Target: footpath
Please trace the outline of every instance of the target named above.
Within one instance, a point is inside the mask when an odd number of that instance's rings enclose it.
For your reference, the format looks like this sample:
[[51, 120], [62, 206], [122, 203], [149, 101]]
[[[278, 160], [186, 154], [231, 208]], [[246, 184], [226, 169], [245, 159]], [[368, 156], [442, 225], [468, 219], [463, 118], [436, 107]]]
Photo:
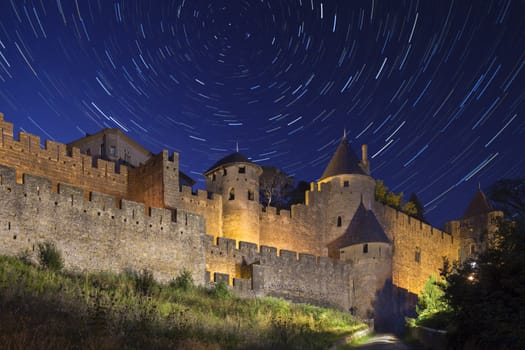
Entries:
[[420, 348], [410, 346], [402, 342], [399, 338], [394, 335], [390, 334], [374, 334], [364, 343], [354, 347], [355, 349], [364, 350], [385, 350], [389, 349], [396, 350], [416, 350]]

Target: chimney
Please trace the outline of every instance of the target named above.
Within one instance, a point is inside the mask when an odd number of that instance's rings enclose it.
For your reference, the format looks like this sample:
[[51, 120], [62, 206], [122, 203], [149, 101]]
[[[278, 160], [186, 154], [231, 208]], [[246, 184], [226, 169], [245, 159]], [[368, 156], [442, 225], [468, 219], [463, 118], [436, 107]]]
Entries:
[[362, 168], [364, 172], [368, 175], [370, 175], [370, 166], [367, 153], [368, 153], [368, 148], [366, 144], [363, 144], [361, 148], [362, 152], [361, 168]]
[[363, 144], [361, 148], [362, 150], [362, 161], [365, 165], [368, 161], [367, 153], [368, 149], [368, 148], [366, 144]]

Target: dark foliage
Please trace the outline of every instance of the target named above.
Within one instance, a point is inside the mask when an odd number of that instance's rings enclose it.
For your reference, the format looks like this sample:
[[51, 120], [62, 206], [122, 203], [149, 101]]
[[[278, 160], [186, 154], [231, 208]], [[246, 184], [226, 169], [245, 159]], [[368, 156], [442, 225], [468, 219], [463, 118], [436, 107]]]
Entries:
[[[489, 237], [489, 244], [487, 249], [474, 260], [469, 260], [460, 265], [446, 263], [442, 273], [448, 282], [445, 288], [445, 299], [451, 308], [454, 322], [452, 333], [452, 341], [454, 346], [458, 348], [481, 349], [525, 349], [525, 224], [519, 215], [514, 215], [513, 221], [500, 219], [497, 224], [497, 231]], [[513, 186], [516, 192], [510, 191], [498, 194], [495, 198], [499, 199], [516, 213], [523, 213], [524, 205], [517, 200], [523, 187]], [[507, 191], [508, 186], [498, 187], [502, 183], [498, 183], [492, 188], [502, 188]]]
[[47, 242], [39, 243], [37, 247], [38, 251], [38, 259], [41, 266], [47, 269], [55, 271], [61, 271], [64, 265], [63, 259], [61, 253], [58, 249], [53, 242], [45, 241]]

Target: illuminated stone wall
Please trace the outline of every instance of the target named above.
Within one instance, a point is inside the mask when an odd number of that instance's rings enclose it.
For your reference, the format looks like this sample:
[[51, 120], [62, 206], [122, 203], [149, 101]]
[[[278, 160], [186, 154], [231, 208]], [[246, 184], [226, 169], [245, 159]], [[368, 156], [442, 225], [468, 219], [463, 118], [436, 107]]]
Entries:
[[38, 243], [45, 241], [53, 241], [64, 256], [66, 268], [83, 271], [107, 271], [121, 272], [125, 269], [141, 270], [149, 268], [160, 281], [167, 281], [175, 277], [184, 269], [189, 270], [198, 284], [203, 284], [205, 280], [204, 221], [201, 216], [179, 210], [175, 217], [170, 210], [151, 208], [146, 215], [144, 204], [123, 200], [118, 204], [122, 209], [117, 209], [114, 197], [93, 192], [89, 194], [90, 200], [86, 202], [83, 189], [58, 183], [58, 192], [54, 192], [50, 181], [44, 178], [23, 174], [23, 184], [16, 183], [16, 173], [14, 169], [0, 166], [0, 238], [1, 254], [17, 255], [25, 251], [35, 254]]

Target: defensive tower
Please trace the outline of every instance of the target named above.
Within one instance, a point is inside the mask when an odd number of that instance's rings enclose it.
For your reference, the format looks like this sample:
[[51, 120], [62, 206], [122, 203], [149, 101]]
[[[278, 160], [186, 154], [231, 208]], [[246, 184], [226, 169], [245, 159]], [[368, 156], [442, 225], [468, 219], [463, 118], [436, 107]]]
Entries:
[[223, 220], [222, 223], [222, 233], [224, 237], [233, 239], [237, 241], [245, 241], [259, 244], [259, 236], [260, 230], [259, 213], [260, 209], [259, 198], [259, 177], [262, 173], [262, 168], [258, 165], [252, 162], [245, 156], [238, 151], [219, 160], [207, 170], [204, 174], [206, 178], [206, 189], [210, 192], [221, 194], [223, 198], [222, 205]]
[[370, 167], [367, 155], [367, 145], [362, 145], [362, 160], [360, 161], [347, 140], [346, 130], [342, 139], [334, 154], [323, 173], [318, 183], [319, 189], [323, 192], [328, 192], [322, 197], [327, 198], [326, 209], [326, 233], [325, 242], [329, 243], [343, 234], [354, 216], [358, 207], [362, 203], [370, 207], [375, 200], [374, 196], [375, 190], [375, 181], [370, 175]]

